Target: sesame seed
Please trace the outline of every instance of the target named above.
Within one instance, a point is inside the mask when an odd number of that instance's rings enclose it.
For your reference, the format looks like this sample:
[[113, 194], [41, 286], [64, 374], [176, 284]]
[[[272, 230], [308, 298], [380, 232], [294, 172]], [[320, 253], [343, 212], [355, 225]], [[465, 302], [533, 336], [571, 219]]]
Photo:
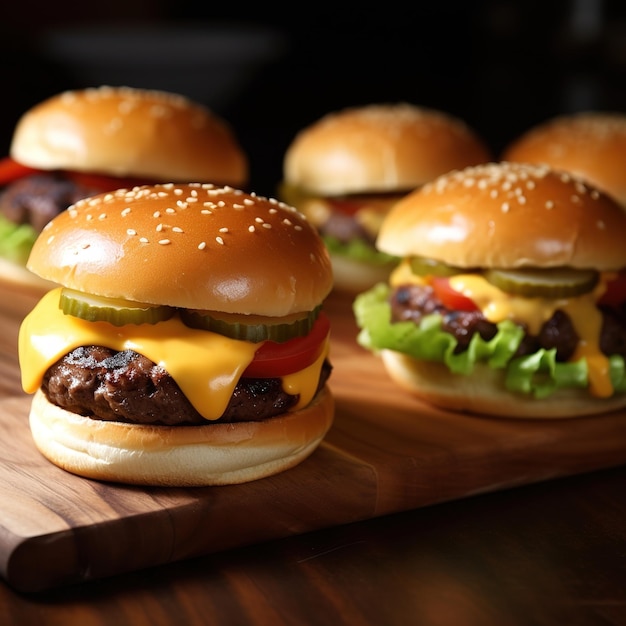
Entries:
[[130, 207], [126, 207], [126, 208], [122, 210], [121, 214], [124, 218], [125, 217], [131, 212], [131, 208]]
[[283, 221], [284, 224], [288, 226], [292, 225], [292, 223], [288, 218], [284, 218]]
[[224, 241], [222, 237], [218, 236], [217, 238], [216, 236], [216, 242], [220, 244], [220, 245], [224, 245]]
[[228, 233], [229, 231], [229, 229], [227, 227], [223, 227], [219, 229], [219, 232], [224, 233]]
[[244, 200], [244, 204], [249, 206], [253, 206], [255, 203], [252, 199], [247, 198], [245, 199]]
[[171, 243], [172, 242], [168, 239], [162, 239], [157, 242], [161, 245], [167, 245]]
[[149, 243], [149, 240], [147, 238], [143, 237], [141, 237], [140, 240], [141, 243]]
[[153, 217], [155, 218], [159, 218], [161, 215], [160, 211], [156, 211], [153, 213]]
[[243, 204], [233, 203], [233, 208], [237, 210], [240, 210], [245, 208]]
[[[186, 203], [181, 201], [177, 201], [176, 205], [180, 208], [187, 208], [187, 204]], [[169, 214], [173, 214], [177, 212], [175, 209], [171, 207], [167, 207], [165, 211]]]
[[265, 221], [260, 217], [256, 217], [255, 219], [255, 223], [256, 222], [260, 224], [261, 224]]
[[51, 244], [53, 241], [55, 237], [56, 236], [52, 235], [47, 239], [47, 244]]
[[270, 229], [272, 228], [271, 224], [267, 223], [263, 223], [262, 226], [262, 227], [266, 229]]
[[547, 201], [546, 201], [545, 205], [547, 209], [551, 209], [554, 208], [554, 202], [549, 200]]
[[295, 225], [294, 229], [297, 231], [301, 231], [303, 230], [302, 226], [298, 225]]
[[129, 228], [128, 230], [127, 228], [127, 234], [131, 236], [133, 236], [137, 235], [137, 231]]
[[503, 213], [507, 213], [509, 211], [510, 207], [509, 203], [508, 202], [504, 202], [501, 206], [501, 210]]
[[103, 213], [98, 216], [98, 219], [102, 221], [103, 220], [107, 218], [107, 214], [105, 213]]
[[212, 213], [213, 212], [207, 209], [202, 209], [201, 212], [202, 214], [207, 215], [211, 215]]
[[252, 233], [253, 231], [254, 233], [256, 229], [254, 225], [250, 225], [248, 228], [248, 231]]
[[155, 230], [158, 232], [161, 232], [163, 229], [164, 228], [162, 223], [160, 223], [156, 226]]
[[198, 249], [200, 250], [204, 250], [205, 249], [207, 244], [205, 243], [207, 242], [203, 241], [198, 245]]
[[182, 233], [184, 232], [182, 228], [177, 226], [174, 226], [172, 229], [172, 231], [178, 233]]

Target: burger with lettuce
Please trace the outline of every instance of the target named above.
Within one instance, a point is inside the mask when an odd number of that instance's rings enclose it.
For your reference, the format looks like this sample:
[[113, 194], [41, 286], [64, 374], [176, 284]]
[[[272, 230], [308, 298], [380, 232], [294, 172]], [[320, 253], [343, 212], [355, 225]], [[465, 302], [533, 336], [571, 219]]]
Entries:
[[377, 240], [378, 249], [403, 259], [388, 281], [358, 295], [354, 303], [360, 345], [380, 355], [391, 378], [420, 398], [438, 407], [487, 415], [524, 418], [562, 418], [598, 414], [626, 406], [626, 244], [626, 213], [614, 200], [572, 175], [542, 166], [500, 162], [450, 172], [406, 197], [394, 207], [383, 224]]

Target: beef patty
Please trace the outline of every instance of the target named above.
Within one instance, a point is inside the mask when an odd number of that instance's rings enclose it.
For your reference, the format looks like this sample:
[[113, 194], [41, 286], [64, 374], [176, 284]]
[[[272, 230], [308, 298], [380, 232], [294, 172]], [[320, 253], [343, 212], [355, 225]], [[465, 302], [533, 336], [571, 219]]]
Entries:
[[54, 173], [47, 174], [43, 173], [31, 175], [15, 181], [7, 186], [0, 195], [0, 214], [12, 222], [19, 224], [30, 224], [38, 233], [55, 216], [79, 200], [99, 192], [93, 188], [81, 185]]
[[[478, 332], [485, 341], [493, 338], [498, 330], [496, 324], [488, 321], [480, 311], [460, 311], [447, 309], [429, 286], [411, 285], [401, 285], [394, 290], [390, 298], [392, 322], [409, 320], [418, 323], [423, 316], [435, 313], [442, 315], [442, 329], [452, 334], [457, 340], [456, 353], [466, 350], [473, 335]], [[515, 357], [531, 354], [542, 348], [547, 349], [555, 348], [557, 361], [566, 362], [574, 354], [579, 338], [568, 315], [562, 311], [556, 310], [550, 319], [545, 322], [537, 335], [525, 334], [518, 348]], [[600, 341], [600, 348], [605, 355], [620, 355], [626, 359], [626, 309], [613, 309], [601, 308], [603, 320]]]
[[[279, 378], [241, 378], [236, 387], [226, 410], [218, 420], [209, 422], [198, 413], [166, 370], [145, 357], [129, 350], [119, 352], [99, 346], [87, 346], [75, 349], [51, 366], [43, 377], [42, 390], [50, 402], [74, 413], [102, 420], [165, 425], [193, 425], [224, 422], [259, 421], [284, 413], [297, 403], [298, 397], [284, 392]], [[322, 388], [331, 373], [331, 365], [324, 361], [317, 390]]]

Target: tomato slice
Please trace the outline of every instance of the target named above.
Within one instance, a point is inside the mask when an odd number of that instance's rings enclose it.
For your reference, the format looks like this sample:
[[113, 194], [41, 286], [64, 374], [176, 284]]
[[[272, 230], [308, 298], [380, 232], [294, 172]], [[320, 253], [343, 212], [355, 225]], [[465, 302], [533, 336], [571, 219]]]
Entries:
[[607, 283], [607, 287], [605, 292], [598, 301], [598, 305], [617, 308], [626, 301], [626, 272], [622, 272], [613, 280]]
[[4, 186], [19, 179], [35, 173], [40, 173], [45, 171], [48, 173], [57, 172], [81, 186], [103, 192], [116, 190], [122, 188], [132, 188], [136, 186], [148, 184], [152, 182], [146, 179], [110, 176], [99, 174], [66, 170], [61, 171], [53, 170], [48, 171], [30, 167], [19, 163], [10, 157], [6, 157], [0, 160], [0, 186]]
[[324, 342], [330, 330], [330, 322], [325, 313], [321, 311], [310, 333], [303, 337], [297, 337], [283, 343], [279, 343], [267, 340], [257, 351], [254, 359], [246, 369], [243, 376], [250, 378], [268, 378], [284, 376], [301, 370], [310, 365], [319, 357], [324, 347]]
[[21, 178], [40, 171], [40, 170], [23, 165], [19, 163], [10, 157], [6, 157], [0, 160], [0, 186], [3, 186]]
[[347, 215], [353, 215], [359, 211], [363, 206], [363, 200], [335, 199], [327, 199], [328, 204], [332, 207], [333, 211]]
[[475, 311], [479, 310], [475, 303], [469, 298], [452, 288], [449, 278], [443, 277], [432, 277], [431, 282], [435, 294], [445, 307], [451, 310], [466, 311]]

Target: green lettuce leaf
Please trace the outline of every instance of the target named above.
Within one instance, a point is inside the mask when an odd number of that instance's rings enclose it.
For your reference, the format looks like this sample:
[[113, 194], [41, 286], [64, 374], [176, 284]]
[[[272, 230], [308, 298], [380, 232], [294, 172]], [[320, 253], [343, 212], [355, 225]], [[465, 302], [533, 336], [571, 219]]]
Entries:
[[333, 236], [324, 235], [323, 239], [326, 246], [331, 253], [375, 265], [383, 266], [389, 264], [397, 264], [398, 258], [375, 249], [374, 246], [370, 245], [364, 240], [354, 239], [348, 242], [343, 242]]
[[[481, 362], [493, 368], [505, 370], [505, 386], [511, 391], [532, 395], [538, 398], [545, 398], [559, 388], [586, 388], [588, 384], [587, 362], [584, 358], [574, 362], [562, 363], [556, 362], [556, 350], [541, 349], [530, 355], [513, 358], [524, 334], [523, 329], [512, 321], [506, 320], [497, 324], [497, 334], [491, 339], [486, 341], [477, 334], [473, 335], [467, 350], [457, 354], [453, 353], [458, 342], [452, 335], [441, 329], [442, 320], [439, 314], [424, 316], [418, 325], [412, 322], [390, 323], [391, 311], [388, 299], [390, 288], [382, 283], [356, 297], [353, 308], [357, 324], [360, 330], [357, 339], [360, 345], [374, 352], [387, 349], [403, 353], [417, 359], [443, 363], [454, 373], [467, 375], [471, 373], [476, 363]], [[626, 392], [626, 370], [622, 356], [614, 355], [610, 359], [610, 376], [614, 389], [618, 392]]]
[[29, 224], [16, 224], [5, 218], [0, 215], [0, 256], [19, 265], [25, 265], [33, 245], [37, 237], [37, 232]]

